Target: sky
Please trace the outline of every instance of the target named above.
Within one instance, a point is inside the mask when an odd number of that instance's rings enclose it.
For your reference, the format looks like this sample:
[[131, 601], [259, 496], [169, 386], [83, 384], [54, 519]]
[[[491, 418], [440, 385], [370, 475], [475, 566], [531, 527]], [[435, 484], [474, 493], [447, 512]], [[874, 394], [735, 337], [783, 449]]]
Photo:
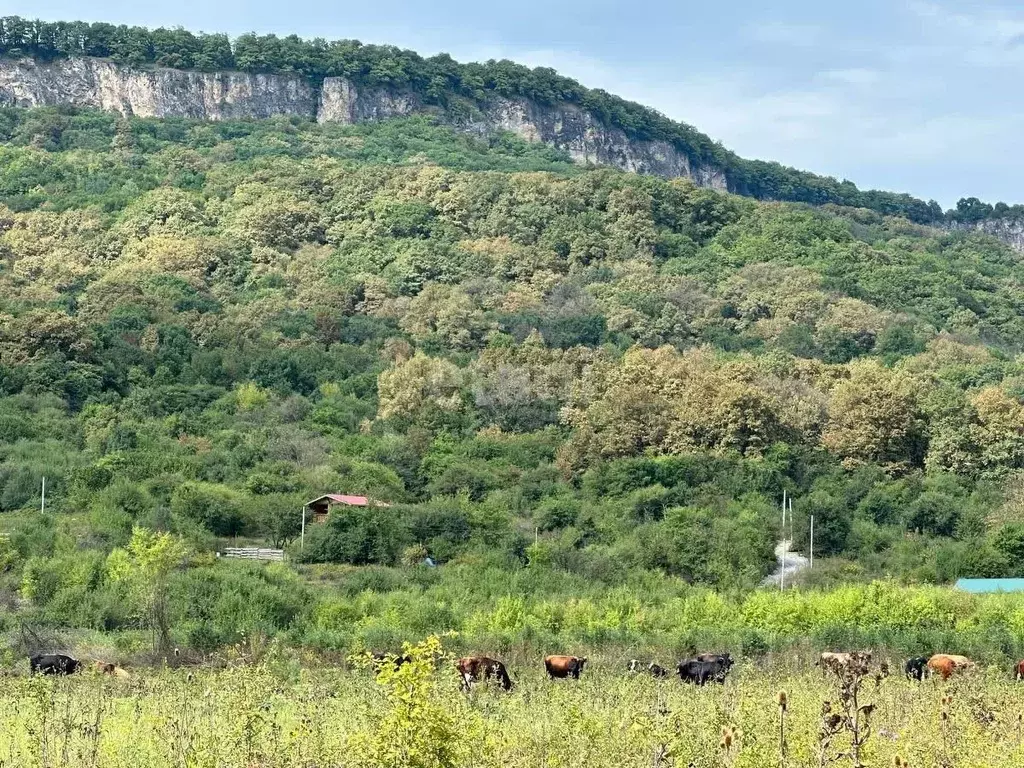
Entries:
[[461, 0], [360, 0], [213, 0], [140, 3], [136, 0], [2, 0], [0, 13], [50, 20], [104, 21], [238, 34], [251, 31], [395, 44], [427, 55], [444, 51], [461, 61], [509, 58], [531, 66], [549, 66], [581, 82], [651, 106], [669, 117], [689, 123], [742, 156], [769, 160], [856, 182], [857, 186], [907, 192], [952, 207], [960, 197], [975, 196], [988, 201], [1024, 202], [1024, 152], [1016, 151], [1024, 124], [1024, 3], [1001, 0], [863, 0], [841, 3], [806, 0], [725, 0], [695, 3], [688, 0], [518, 0], [502, 3]]

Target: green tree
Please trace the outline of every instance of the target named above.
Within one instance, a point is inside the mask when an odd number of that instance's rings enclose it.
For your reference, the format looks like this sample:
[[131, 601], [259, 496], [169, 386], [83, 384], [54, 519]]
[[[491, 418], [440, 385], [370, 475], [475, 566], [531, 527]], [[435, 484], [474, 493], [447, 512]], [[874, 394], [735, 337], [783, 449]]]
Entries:
[[122, 588], [125, 594], [135, 601], [141, 609], [152, 634], [153, 651], [157, 654], [166, 654], [171, 647], [170, 634], [171, 629], [168, 608], [169, 584], [172, 573], [185, 564], [188, 551], [183, 541], [168, 533], [160, 533], [141, 527], [135, 527], [131, 539], [125, 548], [113, 550], [108, 557], [106, 568], [111, 581]]

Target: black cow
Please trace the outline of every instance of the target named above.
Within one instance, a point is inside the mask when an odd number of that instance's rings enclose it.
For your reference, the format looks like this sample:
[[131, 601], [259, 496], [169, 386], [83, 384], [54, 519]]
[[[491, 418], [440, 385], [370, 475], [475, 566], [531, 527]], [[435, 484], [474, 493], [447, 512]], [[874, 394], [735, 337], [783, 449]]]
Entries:
[[403, 665], [412, 661], [411, 655], [397, 655], [378, 652], [373, 652], [371, 655], [371, 664], [375, 670], [379, 671], [386, 663], [391, 663], [396, 671]]
[[720, 662], [730, 667], [734, 664], [733, 659], [729, 653], [720, 654], [704, 653], [696, 656], [696, 660], [702, 662]]
[[648, 667], [648, 671], [652, 677], [660, 679], [668, 676], [669, 671], [655, 662], [651, 662]]
[[79, 661], [69, 656], [61, 654], [38, 654], [30, 657], [30, 674], [59, 675], [70, 675], [80, 670], [81, 666]]
[[905, 677], [909, 680], [921, 681], [924, 677], [927, 670], [928, 656], [919, 656], [907, 660], [904, 666]]
[[[669, 671], [655, 662], [651, 661], [645, 670], [654, 678], [664, 678], [668, 676]], [[629, 664], [628, 668], [631, 673], [638, 674], [644, 670], [641, 660], [632, 659]]]
[[701, 661], [697, 659], [682, 661], [676, 667], [681, 680], [702, 686], [709, 682], [723, 683], [733, 663], [731, 657], [726, 656], [713, 661]]

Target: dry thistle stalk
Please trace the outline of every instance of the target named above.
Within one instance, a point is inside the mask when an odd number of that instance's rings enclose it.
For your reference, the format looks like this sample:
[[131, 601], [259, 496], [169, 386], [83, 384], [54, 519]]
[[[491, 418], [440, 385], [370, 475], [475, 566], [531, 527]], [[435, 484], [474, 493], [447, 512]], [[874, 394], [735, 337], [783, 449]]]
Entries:
[[741, 744], [742, 732], [740, 729], [734, 726], [727, 726], [722, 729], [722, 733], [719, 746], [721, 753], [721, 764], [727, 768], [732, 768], [739, 754]]
[[[870, 718], [876, 706], [872, 703], [861, 704], [860, 698], [863, 682], [869, 678], [871, 654], [866, 652], [855, 652], [847, 655], [845, 659], [833, 662], [828, 669], [836, 678], [839, 685], [838, 692], [839, 711], [833, 711], [831, 702], [825, 702], [819, 734], [819, 766], [824, 766], [844, 758], [848, 759], [853, 768], [863, 768], [861, 757], [863, 748], [871, 735]], [[830, 751], [833, 739], [843, 730], [850, 735], [850, 746], [848, 750]], [[875, 676], [876, 690], [884, 678], [882, 673]]]
[[777, 705], [779, 709], [779, 752], [780, 768], [785, 768], [786, 758], [786, 739], [785, 720], [788, 707], [788, 697], [785, 690], [780, 690], [777, 696]]

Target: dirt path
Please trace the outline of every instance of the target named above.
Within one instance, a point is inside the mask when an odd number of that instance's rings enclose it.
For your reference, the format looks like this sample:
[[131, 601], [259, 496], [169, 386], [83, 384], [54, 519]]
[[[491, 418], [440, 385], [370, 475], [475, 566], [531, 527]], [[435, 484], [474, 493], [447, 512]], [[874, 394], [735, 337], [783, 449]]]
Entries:
[[782, 541], [775, 547], [775, 553], [778, 564], [776, 570], [761, 583], [765, 586], [778, 586], [785, 568], [785, 581], [787, 585], [802, 571], [809, 566], [809, 559], [801, 553], [787, 550], [792, 543], [788, 541]]

